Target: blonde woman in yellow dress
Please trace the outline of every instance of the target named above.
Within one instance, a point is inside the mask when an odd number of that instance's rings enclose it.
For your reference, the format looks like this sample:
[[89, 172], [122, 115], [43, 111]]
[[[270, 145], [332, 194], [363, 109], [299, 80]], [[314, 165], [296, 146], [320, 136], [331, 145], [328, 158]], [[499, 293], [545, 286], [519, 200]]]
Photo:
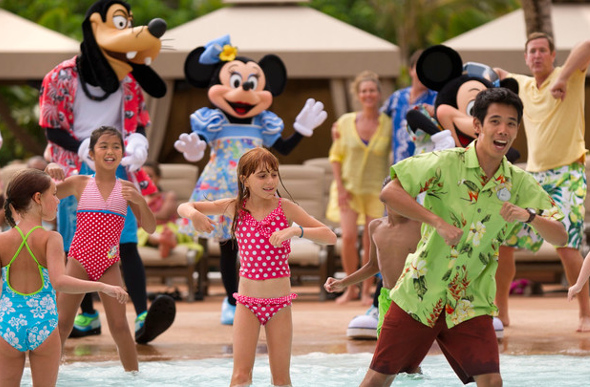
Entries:
[[[379, 199], [382, 181], [388, 174], [391, 146], [391, 119], [379, 110], [382, 103], [382, 94], [380, 81], [378, 75], [370, 71], [363, 71], [356, 78], [351, 87], [351, 92], [361, 105], [360, 111], [346, 113], [339, 118], [333, 128], [334, 140], [329, 153], [329, 158], [332, 166], [334, 177], [330, 192], [330, 198], [326, 215], [329, 220], [340, 223], [342, 234], [342, 247], [341, 257], [344, 270], [348, 276], [359, 268], [359, 255], [357, 247], [358, 233], [357, 225], [362, 224], [368, 225], [373, 219], [383, 217], [384, 205]], [[371, 287], [373, 278], [363, 281], [360, 297], [363, 305], [372, 304]], [[337, 298], [336, 303], [344, 303], [359, 298], [358, 287], [349, 287], [342, 296]], [[362, 263], [369, 262], [369, 245], [368, 228], [364, 229], [362, 240], [363, 252]]]

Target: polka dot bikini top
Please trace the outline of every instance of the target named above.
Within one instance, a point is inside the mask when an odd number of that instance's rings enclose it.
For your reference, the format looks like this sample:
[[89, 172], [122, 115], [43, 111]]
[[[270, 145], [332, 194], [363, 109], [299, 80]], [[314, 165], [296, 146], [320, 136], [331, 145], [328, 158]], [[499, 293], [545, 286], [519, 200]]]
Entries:
[[288, 258], [291, 250], [290, 245], [290, 239], [284, 241], [280, 247], [275, 247], [268, 241], [273, 232], [289, 227], [289, 223], [281, 207], [281, 199], [279, 198], [278, 206], [268, 215], [263, 220], [258, 221], [248, 212], [243, 209], [240, 211], [235, 233], [239, 248], [240, 262], [240, 266], [239, 276], [254, 280], [263, 280], [290, 276], [290, 269], [288, 263]]

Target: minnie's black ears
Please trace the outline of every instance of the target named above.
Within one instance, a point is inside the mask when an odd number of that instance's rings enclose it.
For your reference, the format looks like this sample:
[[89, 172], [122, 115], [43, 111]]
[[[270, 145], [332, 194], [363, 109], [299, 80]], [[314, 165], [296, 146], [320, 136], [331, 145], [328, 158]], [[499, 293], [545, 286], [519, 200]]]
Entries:
[[267, 54], [259, 61], [259, 65], [262, 69], [264, 71], [267, 83], [266, 88], [270, 91], [273, 96], [277, 96], [281, 94], [286, 86], [287, 78], [287, 73], [286, 68], [282, 60], [277, 56], [273, 54]]
[[197, 47], [188, 54], [184, 64], [184, 71], [186, 80], [193, 86], [199, 88], [205, 88], [209, 87], [213, 74], [220, 65], [220, 63], [212, 64], [203, 64], [199, 62], [199, 60], [206, 47]]

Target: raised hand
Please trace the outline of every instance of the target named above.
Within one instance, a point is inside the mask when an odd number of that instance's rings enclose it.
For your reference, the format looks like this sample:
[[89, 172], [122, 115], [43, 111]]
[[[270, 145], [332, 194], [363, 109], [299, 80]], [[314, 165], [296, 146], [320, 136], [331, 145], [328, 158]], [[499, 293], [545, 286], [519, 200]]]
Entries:
[[324, 109], [323, 103], [310, 98], [306, 102], [303, 108], [296, 118], [293, 126], [296, 131], [304, 136], [309, 137], [313, 134], [313, 130], [323, 123], [327, 117], [327, 113]]
[[188, 134], [183, 132], [179, 137], [179, 138], [174, 144], [175, 149], [183, 154], [183, 155], [187, 161], [194, 162], [201, 160], [203, 158], [207, 143], [199, 138], [199, 137], [195, 132]]

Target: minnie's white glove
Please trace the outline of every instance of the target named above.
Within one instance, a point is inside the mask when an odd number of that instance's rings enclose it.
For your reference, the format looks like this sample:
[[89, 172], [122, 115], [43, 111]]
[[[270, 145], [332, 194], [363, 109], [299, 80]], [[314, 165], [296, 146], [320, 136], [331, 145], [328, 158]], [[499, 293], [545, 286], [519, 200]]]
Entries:
[[191, 134], [182, 133], [177, 141], [175, 141], [174, 146], [176, 150], [182, 153], [184, 157], [187, 161], [194, 162], [198, 161], [202, 159], [207, 145], [207, 142], [200, 139], [197, 133], [192, 132]]
[[309, 137], [313, 134], [313, 130], [323, 123], [327, 117], [327, 113], [324, 109], [323, 103], [310, 98], [309, 98], [295, 120], [293, 127], [299, 133], [304, 136]]
[[430, 137], [431, 141], [435, 144], [433, 151], [438, 151], [452, 148], [456, 147], [455, 141], [450, 130], [444, 130], [435, 134]]
[[0, 135], [0, 149], [2, 147], [3, 141], [1, 134]]
[[127, 144], [125, 148], [125, 152], [126, 156], [122, 158], [121, 163], [123, 166], [127, 166], [129, 171], [135, 171], [141, 168], [147, 159], [149, 146], [147, 138], [143, 135], [139, 133], [133, 133], [127, 137]]
[[89, 154], [89, 150], [90, 138], [86, 138], [88, 139], [83, 140], [78, 149], [78, 157], [84, 162], [94, 171], [95, 171], [95, 165], [93, 159], [90, 158]]

